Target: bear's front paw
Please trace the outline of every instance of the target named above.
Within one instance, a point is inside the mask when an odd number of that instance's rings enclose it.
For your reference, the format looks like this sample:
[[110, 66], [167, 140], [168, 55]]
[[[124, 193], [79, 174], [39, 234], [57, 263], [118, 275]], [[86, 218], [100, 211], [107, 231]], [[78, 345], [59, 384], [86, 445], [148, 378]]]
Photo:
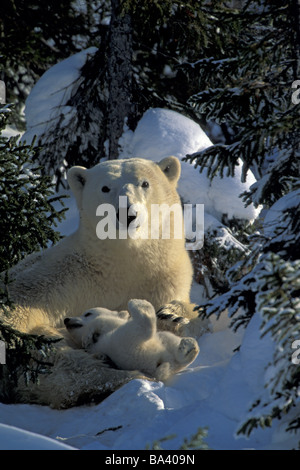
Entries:
[[166, 304], [159, 308], [159, 309], [156, 313], [157, 321], [157, 325], [159, 330], [170, 331], [174, 332], [175, 334], [185, 325], [189, 322], [184, 316], [184, 307], [183, 303], [177, 301], [173, 301], [167, 304]]
[[159, 330], [170, 331], [179, 336], [184, 337], [192, 337], [197, 338], [206, 333], [211, 332], [211, 323], [209, 319], [203, 319], [199, 317], [195, 305], [184, 302], [174, 300], [174, 301], [164, 305], [156, 312], [157, 322], [157, 326]]
[[196, 357], [198, 354], [200, 350], [197, 341], [193, 338], [183, 338], [180, 342], [179, 346], [178, 351], [177, 359], [182, 363], [184, 364], [188, 364], [192, 362]]

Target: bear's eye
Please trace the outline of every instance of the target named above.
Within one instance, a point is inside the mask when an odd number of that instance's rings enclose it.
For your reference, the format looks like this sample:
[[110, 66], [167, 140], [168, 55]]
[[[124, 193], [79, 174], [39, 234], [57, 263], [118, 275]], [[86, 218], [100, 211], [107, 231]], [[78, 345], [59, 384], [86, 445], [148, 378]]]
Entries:
[[103, 186], [102, 188], [102, 192], [106, 193], [110, 192], [110, 188], [106, 186]]
[[83, 316], [86, 318], [90, 316], [91, 314], [92, 316], [92, 312], [88, 312]]
[[149, 186], [149, 182], [147, 181], [143, 181], [142, 185], [140, 186], [143, 188], [148, 188]]

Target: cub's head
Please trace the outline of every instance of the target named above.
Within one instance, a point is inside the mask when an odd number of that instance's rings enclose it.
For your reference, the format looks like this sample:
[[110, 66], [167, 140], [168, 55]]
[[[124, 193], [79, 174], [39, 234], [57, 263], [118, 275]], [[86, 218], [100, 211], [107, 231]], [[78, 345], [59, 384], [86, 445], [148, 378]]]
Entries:
[[98, 341], [99, 336], [109, 332], [116, 328], [125, 322], [129, 312], [117, 312], [108, 310], [104, 308], [92, 308], [85, 312], [82, 316], [67, 318], [64, 319], [64, 324], [74, 343], [80, 348], [88, 349]]
[[[152, 205], [165, 204], [169, 205], [180, 204], [180, 200], [176, 190], [178, 180], [180, 176], [181, 168], [179, 160], [175, 157], [167, 157], [158, 163], [148, 160], [136, 158], [121, 160], [105, 161], [90, 169], [77, 166], [71, 168], [68, 172], [68, 182], [75, 196], [78, 208], [81, 214], [81, 219], [85, 221], [97, 232], [98, 238], [114, 238], [116, 231], [127, 230], [130, 226], [134, 231], [147, 225]], [[111, 237], [106, 235], [111, 228]]]

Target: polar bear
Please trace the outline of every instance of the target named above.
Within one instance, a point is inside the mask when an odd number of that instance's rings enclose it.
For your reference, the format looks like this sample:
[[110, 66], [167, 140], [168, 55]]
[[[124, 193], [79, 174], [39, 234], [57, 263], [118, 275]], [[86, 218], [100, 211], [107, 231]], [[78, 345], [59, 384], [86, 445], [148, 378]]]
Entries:
[[[63, 327], [63, 318], [71, 316], [77, 316], [87, 309], [97, 306], [115, 310], [126, 309], [128, 301], [133, 298], [141, 298], [150, 301], [156, 310], [163, 305], [173, 300], [189, 303], [189, 299], [193, 273], [190, 259], [185, 247], [184, 236], [177, 240], [170, 229], [170, 237], [163, 239], [160, 233], [158, 238], [123, 238], [119, 236], [118, 217], [120, 210], [120, 197], [127, 198], [128, 207], [141, 203], [150, 213], [152, 205], [166, 204], [168, 206], [181, 203], [176, 188], [180, 173], [180, 161], [174, 157], [167, 157], [157, 164], [151, 161], [136, 158], [103, 162], [90, 169], [79, 167], [72, 167], [68, 173], [68, 182], [75, 197], [80, 215], [80, 222], [77, 231], [49, 249], [29, 256], [10, 271], [9, 295], [12, 301], [23, 309], [21, 316], [16, 311], [12, 318], [13, 326], [22, 331], [29, 332], [43, 332], [44, 327]], [[99, 216], [99, 207], [105, 208], [109, 206], [114, 209], [116, 214], [116, 237], [99, 238], [99, 226], [105, 222], [105, 216]], [[128, 222], [134, 222], [134, 215], [128, 215]], [[148, 225], [152, 222], [149, 216]]]
[[182, 370], [194, 361], [200, 351], [197, 341], [193, 338], [181, 338], [170, 332], [162, 331], [157, 331], [157, 324], [155, 311], [153, 307], [147, 300], [133, 299], [128, 302], [128, 312], [116, 312], [101, 308], [90, 309], [80, 317], [66, 318], [64, 323], [72, 339], [78, 346], [95, 355], [104, 355], [109, 357], [117, 368], [128, 370], [139, 370], [145, 374], [162, 381], [169, 379], [172, 375]]
[[165, 380], [175, 373], [183, 369], [194, 361], [199, 351], [198, 342], [193, 338], [181, 338], [169, 332], [161, 331], [157, 332], [155, 310], [148, 301], [134, 299], [128, 302], [128, 312], [114, 312], [101, 308], [90, 309], [80, 317], [66, 318], [64, 322], [73, 341], [80, 347], [97, 356], [107, 355], [116, 367], [127, 370], [138, 370], [159, 380]]
[[[186, 336], [193, 336], [193, 332], [186, 335], [185, 328], [190, 324], [189, 320], [169, 322], [162, 320], [178, 308], [183, 317], [195, 319], [196, 330], [199, 323], [190, 301], [190, 290], [193, 276], [192, 265], [185, 247], [184, 237], [175, 237], [174, 215], [171, 211], [170, 235], [164, 239], [161, 229], [162, 216], [159, 216], [159, 229], [154, 237], [138, 237], [139, 233], [151, 225], [151, 217], [138, 217], [151, 211], [152, 205], [165, 204], [168, 208], [181, 203], [176, 189], [181, 169], [180, 161], [175, 157], [167, 157], [158, 163], [138, 158], [102, 162], [89, 169], [77, 166], [71, 168], [68, 172], [68, 182], [76, 200], [80, 216], [79, 228], [74, 233], [66, 237], [53, 247], [30, 255], [10, 270], [9, 295], [16, 307], [9, 318], [4, 318], [11, 326], [25, 333], [60, 336], [59, 328], [64, 327], [62, 319], [81, 315], [85, 311], [96, 306], [118, 311], [126, 309], [129, 299], [140, 298], [151, 302], [156, 311], [162, 306], [160, 328], [171, 328]], [[56, 407], [73, 405], [81, 401], [81, 396], [92, 395], [95, 387], [98, 394], [102, 386], [105, 395], [132, 378], [132, 371], [110, 370], [83, 351], [74, 349], [64, 343], [58, 344], [52, 374], [42, 378], [40, 387], [29, 392], [22, 390], [21, 395], [28, 394], [24, 400], [51, 404]], [[102, 209], [109, 208], [115, 210], [115, 229], [112, 236], [105, 236], [106, 213]], [[135, 224], [135, 237], [124, 236], [121, 225], [128, 228]], [[90, 371], [102, 368], [96, 384]], [[121, 207], [120, 201], [127, 201], [127, 207]], [[74, 370], [81, 380], [73, 379]], [[135, 212], [128, 211], [135, 205]], [[92, 384], [87, 391], [86, 383]], [[139, 214], [140, 206], [144, 212]]]

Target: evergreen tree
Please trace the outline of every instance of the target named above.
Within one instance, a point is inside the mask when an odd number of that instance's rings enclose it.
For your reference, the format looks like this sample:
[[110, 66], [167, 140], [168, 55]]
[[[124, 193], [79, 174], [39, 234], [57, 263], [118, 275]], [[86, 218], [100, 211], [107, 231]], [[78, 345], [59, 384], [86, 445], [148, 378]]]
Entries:
[[[42, 175], [40, 170], [34, 163], [36, 150], [31, 146], [27, 146], [19, 142], [17, 137], [6, 138], [0, 134], [0, 258], [0, 340], [5, 343], [6, 351], [6, 364], [0, 366], [0, 400], [6, 402], [15, 401], [15, 387], [21, 376], [24, 381], [37, 380], [37, 375], [42, 372], [46, 372], [50, 365], [45, 355], [50, 351], [53, 341], [40, 337], [23, 334], [12, 329], [9, 325], [10, 315], [14, 314], [14, 306], [10, 300], [7, 290], [7, 286], [11, 280], [7, 273], [9, 268], [34, 251], [47, 247], [48, 243], [54, 243], [59, 240], [59, 235], [53, 228], [57, 220], [61, 220], [65, 209], [59, 211], [55, 209], [54, 203], [62, 198], [54, 195], [53, 185], [50, 178]], [[0, 109], [0, 128], [4, 129], [11, 107], [6, 106]]]
[[[219, 2], [221, 6], [217, 8], [216, 16], [212, 16], [213, 9], [212, 5], [194, 0], [184, 2], [169, 0], [165, 2], [142, 0], [114, 0], [101, 3], [108, 6], [110, 14], [110, 23], [98, 23], [97, 50], [87, 56], [86, 61], [79, 73], [71, 77], [68, 85], [64, 82], [65, 93], [59, 106], [52, 110], [51, 119], [46, 128], [39, 131], [39, 144], [41, 148], [39, 160], [49, 173], [61, 173], [63, 167], [79, 163], [90, 167], [102, 158], [117, 158], [119, 153], [118, 142], [123, 132], [124, 124], [133, 131], [144, 112], [151, 107], [167, 107], [199, 120], [194, 107], [186, 100], [198, 90], [198, 81], [185, 73], [184, 63], [192, 63], [203, 53], [212, 55], [215, 51], [220, 49], [222, 38], [231, 34], [232, 22], [223, 22], [223, 12], [228, 10], [223, 2]], [[220, 39], [215, 37], [215, 31], [219, 27], [222, 32]], [[68, 119], [64, 119], [64, 111], [69, 113]]]
[[[240, 426], [239, 433], [249, 435], [253, 429], [259, 426], [263, 427], [270, 426], [275, 418], [279, 419], [287, 415], [288, 419], [286, 426], [287, 431], [299, 431], [300, 425], [299, 403], [300, 361], [297, 354], [293, 360], [293, 348], [300, 344], [299, 314], [300, 310], [300, 260], [286, 260], [276, 253], [269, 252], [262, 257], [260, 269], [256, 271], [256, 284], [252, 283], [251, 287], [256, 289], [256, 309], [262, 316], [262, 337], [270, 332], [275, 344], [273, 362], [268, 365], [270, 379], [265, 384], [267, 390], [262, 397], [258, 397], [252, 408], [246, 421]], [[298, 213], [299, 211], [299, 201], [300, 193], [298, 193]]]
[[[18, 141], [19, 136], [7, 138], [0, 135], [0, 197], [1, 201], [0, 210], [1, 227], [0, 232], [1, 240], [0, 245], [1, 249], [0, 258], [0, 272], [4, 272], [22, 259], [28, 254], [46, 247], [49, 242], [54, 243], [58, 241], [60, 234], [53, 229], [57, 219], [61, 221], [65, 208], [58, 212], [54, 207], [54, 203], [62, 198], [55, 195], [50, 177], [42, 176], [40, 169], [35, 162], [36, 150], [32, 145], [28, 146]], [[7, 113], [11, 109], [7, 106], [0, 110], [0, 125], [2, 129], [5, 125]]]
[[55, 63], [84, 48], [95, 42], [100, 23], [107, 17], [107, 2], [78, 0], [56, 1], [51, 0], [46, 3], [39, 0], [2, 0], [0, 24], [0, 53], [1, 57], [0, 74], [0, 79], [6, 83], [7, 93], [7, 101], [14, 104], [10, 121], [20, 129], [24, 126], [22, 111], [25, 101], [33, 85], [44, 72]]
[[229, 11], [228, 18], [236, 16], [237, 31], [232, 35], [230, 47], [217, 56], [201, 59], [194, 63], [182, 65], [185, 70], [198, 78], [201, 91], [188, 98], [201, 118], [202, 114], [227, 129], [227, 145], [216, 145], [198, 156], [194, 155], [190, 160], [196, 160], [200, 168], [209, 167], [209, 176], [213, 177], [217, 172], [234, 174], [234, 167], [242, 160], [244, 179], [249, 168], [253, 169], [260, 180], [251, 193], [250, 200], [258, 204], [262, 203], [272, 204], [284, 193], [289, 182], [299, 176], [299, 137], [296, 131], [299, 127], [299, 106], [291, 101], [292, 85], [299, 75], [300, 57], [297, 51], [300, 38], [295, 19], [295, 8], [299, 9], [297, 1], [283, 2], [279, 0], [271, 4], [260, 1], [250, 2], [239, 12]]
[[201, 58], [193, 64], [184, 64], [184, 71], [199, 79], [199, 87], [202, 91], [190, 97], [189, 102], [195, 106], [196, 112], [216, 122], [227, 130], [227, 141], [188, 158], [198, 165], [200, 169], [207, 168], [211, 179], [216, 174], [226, 172], [233, 175], [237, 164], [243, 165], [244, 178], [251, 167], [255, 172], [259, 180], [245, 196], [245, 201], [264, 205], [266, 216], [262, 228], [249, 238], [249, 255], [227, 270], [228, 287], [227, 291], [211, 300], [203, 309], [208, 315], [228, 310], [234, 328], [246, 327], [253, 315], [260, 315], [262, 319], [261, 335], [270, 334], [274, 343], [273, 363], [269, 367], [273, 370], [266, 384], [268, 396], [258, 397], [252, 408], [249, 419], [241, 425], [239, 432], [249, 434], [254, 427], [271, 425], [272, 419], [279, 418], [288, 413], [287, 430], [300, 429], [299, 402], [300, 370], [298, 365], [292, 362], [292, 343], [300, 337], [299, 269], [300, 255], [299, 249], [300, 165], [300, 142], [298, 130], [300, 126], [299, 101], [292, 98], [292, 85], [300, 75], [299, 2], [291, 0], [287, 2], [247, 2], [240, 11], [230, 12], [229, 17], [234, 14], [238, 28], [234, 31], [230, 42], [221, 55]]

